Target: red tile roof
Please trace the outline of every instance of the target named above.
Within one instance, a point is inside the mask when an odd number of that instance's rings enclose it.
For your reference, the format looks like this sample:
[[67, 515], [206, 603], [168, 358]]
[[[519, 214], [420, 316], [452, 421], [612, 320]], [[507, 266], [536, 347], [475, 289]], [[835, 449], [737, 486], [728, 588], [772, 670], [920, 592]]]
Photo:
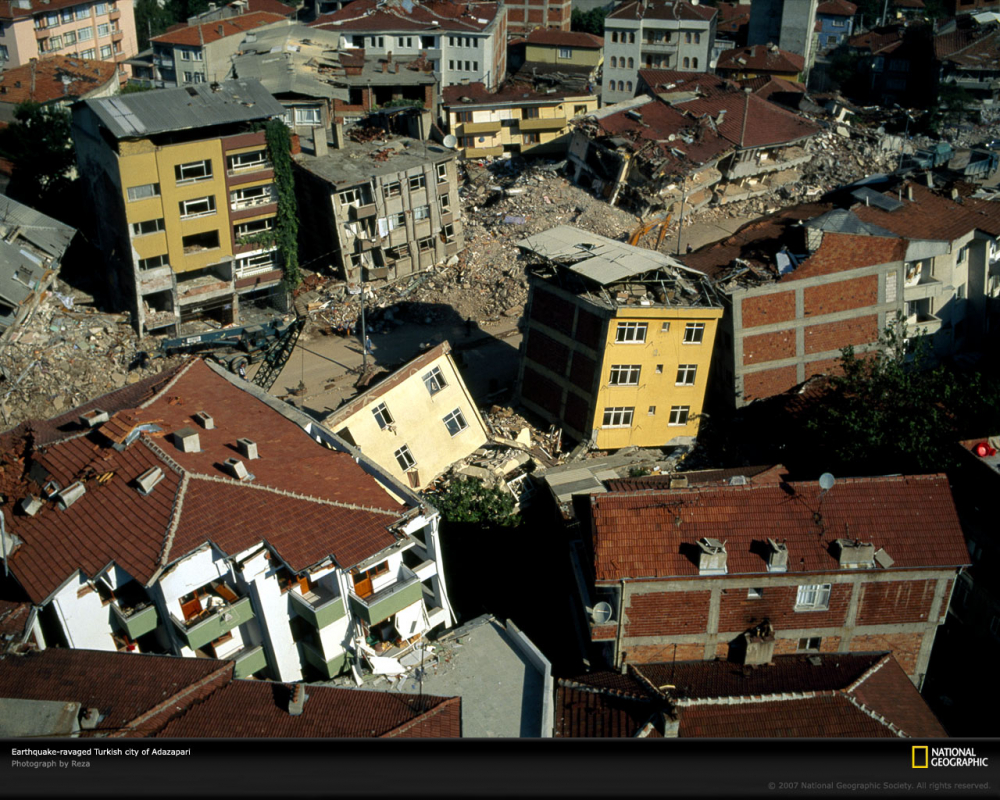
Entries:
[[5, 70], [0, 77], [0, 102], [13, 104], [29, 101], [43, 104], [67, 98], [84, 98], [108, 86], [112, 82], [117, 86], [117, 65], [113, 62], [62, 56], [54, 56], [40, 60], [33, 59], [27, 64]]
[[[955, 200], [918, 183], [907, 182], [897, 191], [886, 192], [884, 196], [903, 202], [903, 206], [891, 212], [883, 210], [873, 205], [857, 204], [851, 210], [862, 221], [874, 224], [907, 238], [921, 240], [953, 241], [975, 230], [980, 230], [992, 236], [1000, 236], [1000, 204], [971, 198], [959, 198]], [[914, 201], [908, 200], [908, 190], [912, 190]]]
[[[997, 70], [1000, 57], [1000, 31], [994, 29], [992, 32], [949, 54], [942, 59], [960, 67], [968, 69], [982, 69]], [[936, 44], [937, 40], [935, 38], [935, 50], [937, 50]]]
[[232, 682], [166, 725], [158, 735], [170, 738], [209, 737], [270, 738], [436, 738], [460, 736], [461, 699], [423, 695], [422, 699], [415, 695], [303, 684], [307, 697], [301, 715], [291, 716], [287, 710], [291, 688], [283, 684], [249, 680]]
[[401, 0], [354, 0], [338, 11], [318, 17], [310, 26], [339, 31], [389, 32], [400, 31], [425, 31], [430, 32], [453, 31], [484, 31], [490, 26], [501, 6], [493, 2], [451, 2], [447, 0], [433, 0], [429, 2], [413, 2], [408, 11]]
[[78, 5], [80, 0], [29, 0], [28, 9], [17, 6], [13, 0], [0, 0], [0, 20], [11, 20], [16, 18], [27, 17], [41, 13]]
[[557, 685], [554, 736], [558, 738], [633, 738], [657, 712], [657, 708], [646, 696], [640, 699], [624, 698], [588, 689], [584, 683], [560, 679]]
[[610, 480], [605, 483], [609, 492], [621, 492], [660, 489], [669, 489], [671, 480], [686, 479], [689, 486], [718, 485], [727, 485], [733, 477], [742, 476], [752, 483], [773, 482], [779, 481], [785, 473], [785, 468], [779, 464], [775, 466], [755, 466], [705, 470]]
[[27, 621], [32, 607], [30, 603], [4, 600], [0, 600], [0, 651], [8, 640], [20, 640], [25, 634]]
[[536, 29], [529, 34], [525, 41], [529, 44], [585, 48], [590, 49], [599, 49], [603, 48], [604, 41], [601, 37], [586, 33], [553, 29]]
[[711, 73], [697, 73], [657, 69], [642, 69], [637, 73], [655, 93], [672, 93], [687, 92], [696, 90], [704, 94], [727, 90], [732, 85], [726, 79]]
[[[298, 12], [296, 7], [279, 2], [279, 0], [248, 0], [248, 13], [261, 12], [266, 12], [278, 14], [291, 18]], [[235, 4], [231, 3], [228, 5], [232, 6]]]
[[858, 6], [845, 0], [827, 0], [827, 2], [820, 3], [817, 9], [817, 15], [853, 17], [857, 12]]
[[781, 277], [781, 282], [788, 282], [832, 274], [846, 270], [862, 268], [904, 260], [909, 242], [905, 239], [825, 232], [818, 249], [790, 273]]
[[281, 14], [265, 12], [257, 12], [189, 26], [180, 27], [150, 39], [151, 42], [157, 43], [190, 46], [198, 46], [236, 35], [268, 25], [287, 22], [287, 17]]
[[[709, 96], [678, 103], [676, 108], [694, 116], [708, 115], [714, 118], [720, 134], [734, 144], [747, 148], [788, 144], [802, 140], [814, 135], [820, 130], [819, 126], [758, 96], [734, 88], [730, 91], [713, 93]], [[720, 122], [717, 118], [722, 111], [726, 112]]]
[[768, 101], [773, 94], [804, 94], [807, 88], [801, 83], [773, 76], [760, 76], [756, 78], [740, 81], [741, 88], [750, 88], [755, 95]]
[[717, 13], [715, 8], [702, 5], [696, 5], [684, 0], [652, 0], [641, 3], [633, 0], [619, 6], [607, 15], [607, 19], [649, 19], [672, 20], [694, 20], [707, 21], [712, 19]]
[[[788, 543], [790, 572], [828, 572], [840, 569], [831, 544], [848, 534], [885, 550], [894, 561], [893, 570], [927, 567], [957, 567], [970, 563], [947, 480], [943, 475], [914, 476], [843, 479], [820, 500], [821, 490], [816, 482], [697, 488], [596, 495], [591, 498], [595, 575], [598, 582], [645, 578], [693, 577], [700, 574], [692, 551], [703, 536], [727, 541], [729, 575], [766, 573], [766, 562], [755, 550], [770, 537]], [[814, 520], [817, 513], [821, 515], [820, 525]]]
[[[64, 487], [76, 480], [86, 480], [86, 493], [64, 512], [49, 501], [35, 516], [12, 515], [10, 529], [24, 541], [9, 559], [13, 573], [35, 603], [45, 599], [79, 568], [92, 578], [113, 561], [132, 576], [146, 584], [160, 568], [209, 541], [231, 554], [265, 540], [297, 572], [331, 556], [343, 567], [350, 567], [396, 542], [390, 527], [400, 520], [405, 510], [348, 453], [336, 452], [310, 440], [299, 425], [199, 360], [192, 360], [166, 384], [147, 382], [142, 391], [128, 393], [136, 404], [128, 410], [128, 424], [155, 423], [163, 431], [144, 435], [122, 451], [112, 448], [103, 430], [120, 439], [119, 417], [92, 431], [78, 431], [55, 441], [56, 425], [72, 427], [66, 416], [39, 426], [43, 434], [33, 452], [29, 441], [6, 434], [2, 462], [8, 467], [0, 478], [7, 496], [17, 503], [32, 488], [23, 474], [27, 466], [18, 460], [27, 448], [31, 459]], [[252, 437], [259, 447], [259, 459], [244, 462], [255, 479], [244, 484], [229, 476], [222, 465], [227, 458], [239, 455], [235, 440]], [[148, 497], [139, 496], [132, 481], [154, 465], [163, 469], [164, 478]], [[183, 453], [171, 442], [170, 433], [191, 426], [199, 433], [200, 452]], [[207, 431], [193, 420], [199, 410], [213, 416], [216, 428]], [[87, 405], [113, 411], [123, 398], [106, 397]], [[112, 472], [106, 485], [91, 479]]]
[[717, 64], [717, 70], [748, 71], [778, 73], [799, 73], [804, 69], [805, 63], [803, 56], [771, 46], [763, 45], [755, 45], [747, 47], [731, 49], [722, 52], [719, 56]]
[[859, 50], [869, 51], [872, 55], [890, 52], [901, 47], [907, 29], [902, 24], [889, 28], [869, 31], [851, 37], [848, 41], [848, 46]]
[[234, 663], [208, 659], [54, 648], [30, 652], [20, 655], [8, 655], [0, 659], [0, 697], [40, 700], [79, 702], [82, 708], [98, 708], [102, 716], [94, 735], [113, 735], [127, 732], [141, 720], [139, 730], [148, 734], [155, 726], [154, 721], [161, 725], [181, 709], [207, 695], [221, 684], [230, 681]]
[[[492, 106], [503, 103], [557, 103], [566, 97], [578, 97], [588, 95], [586, 91], [537, 92], [530, 83], [508, 82], [497, 92], [489, 92], [482, 82], [476, 82], [465, 85], [458, 84], [446, 87], [442, 90], [442, 100], [445, 106], [464, 106], [477, 105]], [[463, 103], [462, 98], [469, 98], [472, 103]]]
[[897, 661], [891, 657], [886, 657], [878, 668], [870, 671], [863, 679], [853, 684], [846, 691], [871, 710], [889, 720], [911, 737], [918, 738], [944, 738], [948, 734]]

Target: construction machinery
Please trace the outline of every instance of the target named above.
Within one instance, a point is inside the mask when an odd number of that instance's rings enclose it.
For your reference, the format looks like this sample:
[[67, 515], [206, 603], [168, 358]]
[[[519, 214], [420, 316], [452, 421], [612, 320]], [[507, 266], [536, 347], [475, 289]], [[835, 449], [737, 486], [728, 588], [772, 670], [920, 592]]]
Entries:
[[168, 356], [184, 353], [204, 355], [244, 378], [249, 366], [256, 363], [260, 365], [251, 382], [266, 391], [271, 387], [289, 358], [308, 318], [298, 315], [289, 322], [274, 320], [262, 324], [229, 328], [165, 340], [161, 344], [159, 356]]
[[672, 210], [661, 217], [645, 222], [640, 218], [638, 220], [640, 224], [633, 230], [628, 240], [628, 245], [637, 246], [644, 236], [659, 225], [659, 231], [657, 235], [656, 244], [654, 249], [658, 250], [665, 237], [672, 218]]

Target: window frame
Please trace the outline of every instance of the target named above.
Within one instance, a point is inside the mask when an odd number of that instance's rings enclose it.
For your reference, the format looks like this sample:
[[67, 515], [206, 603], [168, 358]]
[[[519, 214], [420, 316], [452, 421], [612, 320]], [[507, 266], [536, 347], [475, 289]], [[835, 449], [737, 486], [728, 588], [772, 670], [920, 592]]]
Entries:
[[[160, 187], [160, 183], [151, 183], [126, 188], [126, 194], [128, 202], [137, 202], [143, 200], [161, 196]], [[150, 194], [132, 195], [137, 190], [144, 190], [148, 188], [150, 190]]]
[[609, 386], [638, 386], [641, 374], [641, 365], [622, 365], [612, 365], [610, 370], [609, 381]]
[[[215, 195], [209, 195], [207, 196], [179, 201], [180, 219], [184, 220], [209, 216], [217, 214], [217, 207]], [[200, 203], [206, 203], [204, 210], [190, 211], [191, 206], [197, 208]]]
[[[213, 167], [211, 159], [202, 159], [204, 160], [174, 165], [174, 169], [176, 185], [186, 185], [212, 179], [214, 175]], [[193, 171], [195, 175], [188, 177], [185, 172], [189, 170]], [[198, 173], [199, 168], [202, 171]]]
[[445, 379], [439, 366], [436, 366], [422, 376], [423, 383], [432, 397], [449, 385]]
[[688, 322], [685, 326], [684, 334], [682, 344], [689, 345], [700, 345], [704, 343], [705, 323]]
[[394, 426], [395, 421], [388, 409], [387, 405], [384, 401], [376, 405], [372, 410], [373, 417], [381, 430], [387, 430]]
[[828, 611], [830, 598], [832, 591], [832, 583], [824, 584], [805, 584], [797, 586], [797, 594], [794, 608], [795, 612], [804, 611]]
[[412, 469], [416, 466], [416, 462], [407, 444], [404, 444], [394, 452], [394, 456], [402, 471], [406, 472]]
[[[461, 408], [457, 408], [444, 417], [442, 421], [452, 437], [453, 438], [469, 427], [467, 420], [462, 412]], [[458, 426], [456, 430], [452, 430], [452, 422]]]
[[631, 428], [634, 420], [634, 407], [619, 407], [605, 407], [602, 419], [602, 428], [615, 429], [624, 429]]
[[696, 380], [698, 364], [679, 364], [674, 386], [694, 386]]
[[133, 235], [134, 237], [150, 235], [165, 230], [165, 221], [163, 217], [137, 222], [131, 224]]
[[644, 322], [617, 322], [615, 344], [645, 344], [648, 332], [648, 323]]
[[668, 422], [668, 426], [675, 426], [679, 427], [686, 426], [690, 423], [690, 406], [677, 405], [679, 406], [671, 406]]

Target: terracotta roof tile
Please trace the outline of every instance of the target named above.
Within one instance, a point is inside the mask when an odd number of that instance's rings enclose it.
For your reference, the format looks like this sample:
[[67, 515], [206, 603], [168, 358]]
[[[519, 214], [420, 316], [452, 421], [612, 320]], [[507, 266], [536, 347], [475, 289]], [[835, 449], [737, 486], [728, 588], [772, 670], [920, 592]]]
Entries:
[[871, 710], [882, 715], [904, 731], [908, 736], [916, 738], [942, 738], [947, 736], [946, 731], [898, 663], [895, 658], [887, 657], [879, 668], [873, 670], [852, 688], [849, 693]]
[[636, 700], [610, 696], [581, 688], [571, 682], [560, 680], [556, 692], [555, 727], [554, 736], [558, 738], [630, 738], [636, 735], [657, 710], [649, 700]]
[[901, 238], [893, 238], [825, 232], [818, 249], [790, 273], [781, 277], [782, 283], [836, 273], [842, 271], [901, 261], [905, 259], [909, 240]]
[[679, 478], [688, 480], [688, 486], [715, 485], [728, 485], [730, 479], [739, 476], [745, 477], [750, 483], [774, 482], [779, 481], [786, 470], [783, 466], [754, 466], [696, 471], [610, 480], [605, 484], [610, 492], [624, 492], [646, 490], [670, 489], [670, 482]]
[[[944, 56], [938, 56], [945, 60], [966, 69], [981, 69], [996, 70], [1000, 54], [1000, 31], [995, 30], [979, 37]], [[935, 38], [935, 52], [937, 52], [937, 38]]]
[[641, 19], [682, 20], [694, 20], [707, 21], [712, 19], [717, 13], [715, 8], [690, 3], [683, 0], [653, 0], [641, 4], [634, 0], [622, 4], [607, 15], [607, 19]]
[[0, 77], [0, 102], [15, 104], [28, 101], [42, 104], [62, 100], [66, 97], [77, 98], [86, 97], [113, 82], [117, 85], [117, 65], [113, 62], [62, 56], [53, 56], [41, 60], [33, 59], [27, 64], [5, 70]]
[[847, 534], [882, 548], [895, 560], [894, 569], [966, 566], [968, 555], [947, 480], [943, 475], [843, 479], [822, 498], [822, 529], [815, 522], [821, 490], [816, 482], [679, 489], [659, 492], [611, 493], [591, 497], [594, 538], [595, 575], [599, 582], [642, 577], [683, 577], [699, 575], [691, 550], [703, 536], [728, 541], [728, 574], [752, 574], [766, 572], [765, 560], [755, 550], [770, 537], [788, 543], [790, 572], [825, 572], [839, 569], [837, 558], [831, 552], [832, 541]]
[[554, 29], [537, 29], [530, 33], [526, 39], [528, 44], [576, 47], [592, 49], [598, 49], [603, 48], [604, 40], [600, 37], [590, 34], [572, 31], [565, 31]]
[[[904, 204], [895, 211], [885, 211], [873, 205], [857, 204], [851, 210], [862, 221], [877, 225], [905, 238], [951, 242], [975, 230], [981, 230], [993, 236], [1000, 236], [1000, 204], [971, 198], [961, 198], [954, 200], [917, 183], [908, 182], [898, 191], [889, 191], [884, 194], [894, 201], [899, 200]], [[913, 201], [907, 200], [910, 189], [913, 194]]]
[[180, 27], [150, 39], [151, 42], [176, 45], [197, 46], [217, 41], [230, 36], [241, 35], [245, 32], [264, 26], [287, 21], [287, 17], [281, 14], [265, 12], [256, 12], [194, 25]]
[[697, 90], [704, 94], [709, 94], [716, 91], [724, 91], [732, 85], [726, 79], [711, 73], [696, 73], [673, 70], [651, 69], [643, 69], [638, 71], [639, 75], [652, 90], [656, 93], [684, 92]]
[[747, 47], [730, 49], [722, 52], [719, 56], [717, 64], [717, 70], [757, 71], [783, 73], [799, 73], [804, 69], [805, 63], [803, 56], [771, 46], [763, 45], [755, 45]]
[[847, 0], [827, 0], [827, 2], [820, 3], [817, 9], [817, 14], [821, 15], [836, 16], [853, 17], [857, 12], [858, 7], [853, 3], [847, 2]]
[[4, 644], [4, 640], [11, 639], [19, 639], [26, 633], [25, 628], [32, 607], [30, 603], [4, 600], [0, 600], [0, 648]]
[[355, 0], [338, 11], [318, 17], [310, 26], [339, 31], [426, 31], [430, 32], [451, 31], [484, 31], [493, 22], [499, 7], [496, 2], [451, 2], [447, 0], [433, 0], [429, 2], [416, 2], [407, 10], [400, 0], [384, 3], [374, 0]]
[[792, 143], [813, 136], [820, 130], [819, 126], [794, 113], [786, 110], [753, 94], [748, 94], [734, 87], [731, 91], [715, 93], [705, 97], [679, 103], [675, 107], [687, 113], [697, 116], [707, 114], [717, 119], [721, 110], [727, 113], [717, 124], [719, 133], [731, 142], [742, 147], [757, 147]]

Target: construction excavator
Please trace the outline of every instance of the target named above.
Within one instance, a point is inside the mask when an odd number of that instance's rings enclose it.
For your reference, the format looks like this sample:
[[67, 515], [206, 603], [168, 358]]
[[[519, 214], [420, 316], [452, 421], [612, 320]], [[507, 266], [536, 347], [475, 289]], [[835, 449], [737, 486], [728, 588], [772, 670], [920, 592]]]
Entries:
[[643, 237], [659, 225], [659, 230], [656, 241], [655, 250], [659, 250], [668, 230], [672, 217], [672, 209], [665, 214], [650, 221], [645, 221], [638, 217], [639, 224], [632, 232], [628, 240], [628, 244], [634, 246], [638, 246]]

